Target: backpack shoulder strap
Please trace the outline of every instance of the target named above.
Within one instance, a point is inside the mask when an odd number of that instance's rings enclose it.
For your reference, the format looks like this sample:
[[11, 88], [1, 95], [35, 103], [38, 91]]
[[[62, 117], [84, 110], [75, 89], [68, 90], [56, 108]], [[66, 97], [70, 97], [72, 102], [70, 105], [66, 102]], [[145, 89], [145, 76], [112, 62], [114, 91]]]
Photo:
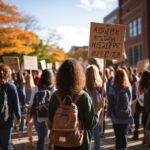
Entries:
[[51, 96], [51, 91], [47, 90], [46, 91], [46, 100], [49, 101]]
[[64, 104], [62, 102], [62, 100], [59, 93], [58, 92], [57, 90], [55, 93], [56, 98], [58, 101], [59, 105], [60, 105]]
[[[72, 102], [75, 103], [79, 100], [79, 97], [85, 92], [83, 90], [77, 94], [74, 94], [72, 98]], [[58, 101], [60, 105], [63, 105], [63, 102], [59, 93], [58, 92], [57, 90], [55, 93], [55, 94]]]

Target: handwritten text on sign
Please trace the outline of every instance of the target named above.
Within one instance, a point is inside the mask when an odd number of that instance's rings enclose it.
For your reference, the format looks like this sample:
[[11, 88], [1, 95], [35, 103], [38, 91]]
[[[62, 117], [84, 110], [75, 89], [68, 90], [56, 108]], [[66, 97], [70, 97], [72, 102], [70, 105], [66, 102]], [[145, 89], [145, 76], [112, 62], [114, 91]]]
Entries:
[[108, 59], [120, 59], [122, 58], [122, 54], [124, 49], [124, 41], [125, 29], [125, 25], [119, 25], [105, 24], [95, 23], [91, 23], [90, 37], [89, 52], [90, 56], [92, 57], [96, 57]]

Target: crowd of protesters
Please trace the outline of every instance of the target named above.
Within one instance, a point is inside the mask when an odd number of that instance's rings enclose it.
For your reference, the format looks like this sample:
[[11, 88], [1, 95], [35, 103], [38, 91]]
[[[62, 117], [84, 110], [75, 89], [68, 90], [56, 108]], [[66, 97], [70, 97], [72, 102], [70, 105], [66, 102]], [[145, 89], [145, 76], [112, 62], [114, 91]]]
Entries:
[[[36, 130], [38, 138], [36, 149], [39, 150], [44, 150], [44, 145], [48, 143], [49, 149], [60, 150], [91, 150], [91, 140], [94, 139], [94, 150], [101, 150], [101, 139], [105, 134], [105, 121], [106, 117], [110, 117], [114, 129], [116, 150], [126, 150], [128, 145], [127, 140], [128, 133], [129, 131], [133, 133], [133, 140], [139, 140], [139, 128], [142, 123], [144, 133], [143, 144], [150, 146], [150, 120], [150, 70], [146, 70], [138, 73], [136, 68], [128, 68], [124, 65], [119, 65], [116, 67], [108, 67], [103, 70], [99, 69], [103, 66], [98, 66], [96, 63], [90, 64], [86, 67], [75, 60], [71, 59], [63, 62], [57, 71], [54, 71], [46, 69], [42, 71], [33, 71], [35, 72], [28, 71], [16, 73], [12, 73], [9, 67], [5, 65], [0, 65], [0, 90], [2, 89], [6, 92], [8, 107], [8, 119], [4, 121], [0, 119], [0, 148], [3, 150], [10, 150], [14, 149], [11, 138], [12, 132], [17, 131], [19, 137], [22, 137], [26, 128], [29, 141], [31, 148], [34, 144], [32, 134], [34, 129]], [[63, 128], [60, 124], [64, 121], [65, 127], [65, 114], [61, 119], [60, 115], [65, 109], [67, 110], [70, 101], [75, 103], [76, 106], [72, 105], [72, 107], [78, 109], [78, 111], [74, 110], [74, 115], [77, 111], [78, 118], [74, 119], [75, 118], [68, 119], [68, 124], [72, 124], [70, 122], [76, 121], [75, 131], [80, 132], [80, 140], [75, 141], [72, 140], [77, 134], [72, 133], [72, 137], [69, 136], [70, 129], [64, 129], [63, 132], [64, 135], [59, 137], [57, 142], [57, 137], [59, 130], [57, 127]], [[68, 134], [68, 138], [64, 136]]]

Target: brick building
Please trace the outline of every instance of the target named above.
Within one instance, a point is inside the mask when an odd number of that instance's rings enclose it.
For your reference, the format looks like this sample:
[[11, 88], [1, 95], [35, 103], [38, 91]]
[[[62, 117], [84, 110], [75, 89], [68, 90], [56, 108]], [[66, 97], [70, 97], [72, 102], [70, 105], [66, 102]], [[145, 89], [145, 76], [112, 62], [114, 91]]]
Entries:
[[119, 23], [119, 9], [117, 8], [114, 10], [105, 17], [104, 18], [104, 23], [110, 24], [115, 23], [115, 24]]
[[[118, 0], [119, 7], [112, 12], [104, 18], [104, 22], [107, 23], [116, 23], [125, 24], [127, 25], [126, 36], [125, 46], [127, 51], [128, 61], [131, 65], [136, 65], [137, 61], [148, 58], [150, 59], [150, 0]], [[119, 16], [117, 17], [119, 18], [114, 21], [112, 21], [114, 17], [115, 16]]]

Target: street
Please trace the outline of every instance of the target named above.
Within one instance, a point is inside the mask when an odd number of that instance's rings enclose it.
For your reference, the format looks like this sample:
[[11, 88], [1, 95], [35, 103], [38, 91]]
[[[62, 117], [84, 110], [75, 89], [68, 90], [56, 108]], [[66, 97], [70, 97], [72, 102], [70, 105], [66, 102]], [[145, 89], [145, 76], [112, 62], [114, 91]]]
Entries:
[[[114, 133], [112, 128], [111, 123], [109, 119], [106, 119], [106, 129], [104, 138], [101, 141], [101, 146], [102, 150], [115, 150], [115, 143], [114, 145], [115, 138]], [[35, 149], [36, 145], [37, 138], [36, 133], [37, 132], [33, 131], [34, 142], [34, 146], [32, 149], [29, 145], [27, 135], [25, 131], [23, 138], [19, 138], [16, 134], [17, 133], [13, 133], [13, 142], [15, 145], [16, 150], [30, 150]], [[132, 141], [132, 135], [133, 134], [129, 133], [128, 140], [128, 150], [148, 150], [150, 149], [146, 148], [143, 146], [142, 145], [143, 131], [141, 127], [139, 131], [140, 132], [139, 141]], [[47, 146], [45, 146], [45, 150], [48, 150]], [[93, 141], [92, 143], [92, 150], [93, 150]]]

